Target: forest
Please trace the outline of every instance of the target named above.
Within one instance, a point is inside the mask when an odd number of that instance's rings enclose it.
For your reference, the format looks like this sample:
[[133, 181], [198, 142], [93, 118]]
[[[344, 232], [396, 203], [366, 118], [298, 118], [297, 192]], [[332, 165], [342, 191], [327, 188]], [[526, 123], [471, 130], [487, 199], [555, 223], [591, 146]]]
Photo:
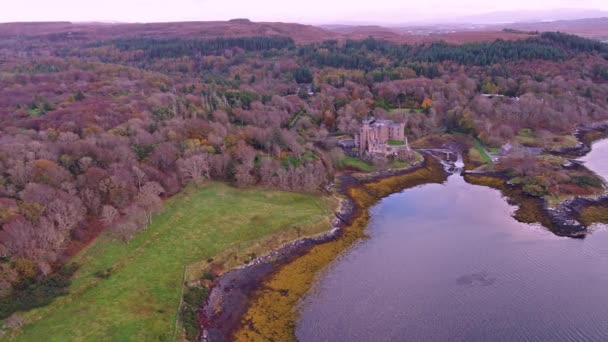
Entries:
[[[64, 261], [106, 229], [126, 243], [161, 210], [163, 200], [179, 192], [189, 183], [211, 178], [245, 188], [255, 187], [303, 192], [324, 191], [344, 165], [345, 154], [337, 144], [339, 139], [354, 135], [363, 119], [377, 117], [406, 123], [406, 135], [413, 141], [441, 134], [468, 134], [492, 148], [515, 142], [552, 152], [568, 146], [559, 145], [580, 126], [608, 120], [608, 45], [563, 33], [544, 33], [525, 39], [452, 45], [442, 42], [407, 45], [373, 39], [297, 44], [289, 37], [262, 36], [206, 39], [141, 37], [99, 40], [67, 35], [53, 35], [24, 39], [0, 37], [0, 260], [0, 318], [6, 318], [16, 311], [43, 305], [65, 291], [75, 267]], [[570, 184], [569, 189], [586, 186], [587, 179], [564, 177], [559, 182]], [[366, 161], [381, 168], [385, 160]], [[303, 84], [311, 84], [312, 94], [304, 90]]]

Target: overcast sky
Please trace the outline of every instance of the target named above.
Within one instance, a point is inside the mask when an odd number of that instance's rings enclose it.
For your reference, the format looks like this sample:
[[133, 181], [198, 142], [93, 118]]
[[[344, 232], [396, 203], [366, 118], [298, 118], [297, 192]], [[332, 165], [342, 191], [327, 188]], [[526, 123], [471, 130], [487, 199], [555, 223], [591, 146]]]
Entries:
[[286, 21], [308, 23], [369, 22], [401, 23], [416, 22], [432, 19], [445, 19], [496, 11], [529, 10], [543, 10], [561, 8], [582, 8], [608, 10], [608, 0], [514, 0], [500, 1], [478, 0], [372, 0], [365, 1], [351, 0], [1, 0], [0, 22], [29, 21], [101, 21], [144, 22], [206, 20], [225, 20], [233, 18], [247, 18], [257, 21]]

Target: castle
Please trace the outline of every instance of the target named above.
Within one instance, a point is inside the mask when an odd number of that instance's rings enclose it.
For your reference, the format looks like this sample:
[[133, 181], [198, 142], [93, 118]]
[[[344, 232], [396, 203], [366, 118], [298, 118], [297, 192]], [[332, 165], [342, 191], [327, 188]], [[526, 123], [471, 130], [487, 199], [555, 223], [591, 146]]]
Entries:
[[371, 154], [380, 154], [385, 156], [396, 155], [401, 151], [409, 151], [409, 145], [405, 136], [405, 123], [395, 123], [389, 120], [378, 120], [372, 119], [363, 121], [359, 133], [355, 135], [355, 145], [358, 149], [360, 155]]

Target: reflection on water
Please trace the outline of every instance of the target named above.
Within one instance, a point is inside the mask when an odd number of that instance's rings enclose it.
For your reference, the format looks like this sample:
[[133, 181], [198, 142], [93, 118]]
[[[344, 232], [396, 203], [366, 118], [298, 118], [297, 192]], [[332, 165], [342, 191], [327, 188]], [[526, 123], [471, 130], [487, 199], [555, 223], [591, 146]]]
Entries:
[[608, 139], [604, 139], [593, 144], [591, 152], [585, 156], [579, 159], [585, 163], [585, 166], [604, 178], [606, 180], [608, 180]]
[[496, 190], [468, 184], [458, 175], [452, 175], [444, 185], [431, 184], [407, 190], [384, 199], [373, 210], [368, 232], [370, 238], [356, 246], [334, 263], [320, 278], [314, 289], [300, 307], [301, 317], [297, 329], [297, 338], [304, 341], [608, 341], [608, 231], [599, 231], [583, 240], [558, 237], [541, 227], [519, 223], [511, 217], [513, 210]]

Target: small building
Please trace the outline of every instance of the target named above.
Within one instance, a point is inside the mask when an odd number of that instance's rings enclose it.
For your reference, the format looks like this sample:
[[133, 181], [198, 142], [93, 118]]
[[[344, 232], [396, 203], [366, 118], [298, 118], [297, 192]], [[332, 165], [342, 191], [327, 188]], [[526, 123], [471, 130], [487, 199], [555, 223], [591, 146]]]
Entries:
[[352, 149], [356, 147], [355, 140], [353, 139], [342, 139], [344, 140], [339, 140], [337, 144], [340, 147], [344, 149]]
[[301, 84], [298, 84], [296, 93], [299, 94], [304, 91], [307, 95], [311, 96], [315, 94], [313, 90], [313, 86], [312, 83], [305, 83]]
[[511, 152], [513, 148], [513, 145], [509, 143], [507, 143], [503, 145], [500, 150], [500, 154], [504, 156]]
[[518, 101], [521, 99], [517, 96], [512, 97], [500, 94], [494, 94], [482, 93], [481, 96], [491, 99], [496, 98], [494, 97], [501, 98], [506, 98], [513, 99], [517, 101]]
[[531, 155], [538, 155], [542, 154], [543, 150], [541, 148], [521, 146], [522, 145], [513, 145], [510, 143], [506, 143], [501, 147], [500, 152], [500, 156], [504, 156], [508, 155], [512, 153], [517, 153]]
[[543, 150], [541, 148], [531, 147], [524, 147], [526, 146], [522, 147], [523, 152], [530, 155], [541, 155]]
[[356, 148], [356, 144], [354, 139], [342, 139], [337, 142], [337, 146], [340, 147], [344, 151], [345, 155], [352, 157], [357, 157], [358, 155]]
[[504, 97], [505, 97], [505, 95], [499, 94], [482, 93], [481, 95], [484, 97], [490, 98], [491, 99], [497, 97], [501, 98]]

